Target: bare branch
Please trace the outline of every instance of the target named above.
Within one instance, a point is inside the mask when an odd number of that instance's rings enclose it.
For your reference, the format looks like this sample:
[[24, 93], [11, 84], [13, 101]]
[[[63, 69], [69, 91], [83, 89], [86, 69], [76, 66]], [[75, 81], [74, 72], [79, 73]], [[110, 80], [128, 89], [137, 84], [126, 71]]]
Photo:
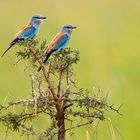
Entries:
[[66, 129], [65, 131], [67, 131], [80, 127], [88, 125], [93, 123], [93, 121], [92, 121], [85, 123], [74, 126]]
[[50, 90], [53, 96], [54, 100], [58, 99], [57, 98], [53, 87], [52, 86], [52, 85], [49, 79], [49, 73], [46, 72], [43, 62], [41, 58], [36, 52], [34, 48], [32, 48], [31, 44], [28, 43], [27, 46], [28, 48], [35, 58], [40, 65], [42, 71], [46, 81], [48, 83], [48, 87]]

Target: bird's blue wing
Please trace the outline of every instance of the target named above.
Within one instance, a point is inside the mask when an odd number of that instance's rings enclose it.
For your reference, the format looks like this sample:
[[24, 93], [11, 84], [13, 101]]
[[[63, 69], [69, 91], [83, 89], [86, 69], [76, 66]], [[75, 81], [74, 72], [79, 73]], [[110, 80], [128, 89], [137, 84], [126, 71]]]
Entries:
[[65, 48], [68, 42], [70, 37], [64, 32], [59, 32], [52, 40], [47, 49], [46, 53], [50, 52], [52, 50], [60, 51], [62, 48]]
[[29, 39], [33, 38], [36, 34], [38, 30], [39, 29], [37, 29], [29, 23], [29, 24], [25, 26], [22, 30], [19, 31], [11, 42], [10, 45], [2, 55], [2, 57], [6, 54], [8, 50], [12, 48], [12, 46], [16, 44], [18, 41], [22, 40]]
[[38, 30], [33, 26], [31, 26], [33, 25], [29, 23], [28, 25], [27, 25], [19, 31], [16, 35], [13, 40], [15, 40], [17, 37], [19, 40], [30, 39], [35, 36]]
[[30, 39], [34, 37], [36, 35], [37, 31], [37, 29], [35, 27], [31, 26], [31, 27], [24, 29], [18, 38]]
[[65, 48], [67, 45], [69, 41], [69, 37], [66, 33], [65, 35], [63, 35], [57, 43], [56, 46], [57, 51], [61, 51], [61, 49]]

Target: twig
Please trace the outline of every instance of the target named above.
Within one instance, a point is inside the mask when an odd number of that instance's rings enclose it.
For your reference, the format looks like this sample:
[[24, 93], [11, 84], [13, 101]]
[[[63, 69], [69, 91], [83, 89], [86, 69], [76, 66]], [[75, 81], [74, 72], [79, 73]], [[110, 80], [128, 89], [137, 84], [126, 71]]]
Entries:
[[57, 85], [58, 91], [57, 90], [58, 94], [58, 95], [56, 96], [61, 97], [60, 93], [61, 95], [60, 91], [61, 93], [61, 83], [62, 73], [60, 71], [58, 79], [58, 87]]
[[[35, 115], [35, 112], [30, 113], [26, 114], [22, 114], [22, 118], [18, 120], [18, 123], [22, 121], [24, 121], [28, 119], [32, 119], [31, 118], [36, 116], [36, 115], [41, 113], [45, 111], [41, 110], [39, 111], [37, 111]], [[43, 109], [46, 110], [48, 108]]]
[[33, 55], [39, 64], [40, 66], [46, 81], [48, 83], [48, 87], [50, 90], [53, 96], [54, 100], [58, 99], [57, 98], [53, 87], [52, 86], [52, 85], [49, 79], [49, 73], [46, 72], [43, 62], [40, 56], [38, 55], [37, 54], [36, 50], [33, 48], [32, 48], [31, 44], [28, 43], [27, 46], [29, 50]]
[[17, 65], [23, 58], [22, 57], [18, 59], [14, 64], [15, 65]]
[[8, 103], [10, 104], [3, 106], [4, 105], [0, 105], [0, 110], [4, 110], [9, 108], [15, 105], [25, 104], [31, 102], [35, 101], [31, 98], [32, 99], [27, 99], [19, 101]]
[[87, 125], [94, 123], [92, 122], [94, 121], [90, 121], [90, 122], [82, 124], [75, 126], [65, 129], [65, 131], [69, 131], [69, 130], [73, 129]]
[[[70, 79], [71, 74], [67, 71], [66, 81], [67, 83], [67, 87], [66, 91], [64, 95], [65, 99], [68, 99], [71, 92], [70, 89], [71, 80]], [[63, 107], [66, 106], [66, 105], [68, 101], [66, 100], [64, 100], [63, 105]]]
[[118, 113], [119, 115], [123, 116], [123, 114], [119, 112], [121, 107], [123, 106], [121, 104], [120, 107], [117, 109], [116, 109], [112, 106], [114, 106], [114, 104], [110, 105], [106, 104], [103, 104], [112, 110]]

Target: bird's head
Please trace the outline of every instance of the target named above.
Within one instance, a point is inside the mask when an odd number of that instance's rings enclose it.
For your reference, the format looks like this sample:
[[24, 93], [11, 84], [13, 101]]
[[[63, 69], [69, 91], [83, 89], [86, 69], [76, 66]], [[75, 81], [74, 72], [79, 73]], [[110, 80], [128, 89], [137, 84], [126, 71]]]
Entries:
[[34, 20], [42, 20], [46, 19], [46, 17], [42, 15], [36, 14], [37, 15], [33, 15], [32, 18]]
[[46, 20], [46, 17], [42, 15], [36, 14], [37, 15], [33, 15], [31, 19], [31, 23], [36, 26], [39, 26], [42, 20], [43, 21], [45, 18]]
[[77, 27], [70, 24], [67, 24], [62, 27], [62, 31], [67, 33], [70, 34], [71, 34], [73, 30], [77, 28]]

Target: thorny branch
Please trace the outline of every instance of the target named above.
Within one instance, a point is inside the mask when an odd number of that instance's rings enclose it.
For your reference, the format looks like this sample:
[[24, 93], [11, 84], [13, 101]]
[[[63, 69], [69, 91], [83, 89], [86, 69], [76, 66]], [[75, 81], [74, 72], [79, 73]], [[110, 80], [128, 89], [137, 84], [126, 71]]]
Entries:
[[[24, 42], [20, 44], [27, 48], [23, 49], [25, 50], [17, 53], [21, 60], [25, 60], [31, 64], [32, 69], [36, 71], [36, 66], [41, 66], [42, 73], [37, 73], [33, 71], [31, 74], [32, 75], [31, 79], [32, 89], [31, 93], [31, 97], [29, 98], [14, 102], [11, 102], [6, 105], [0, 105], [0, 121], [6, 126], [8, 131], [11, 129], [14, 131], [19, 130], [22, 134], [22, 136], [27, 135], [31, 135], [36, 136], [36, 139], [40, 140], [44, 140], [47, 138], [51, 140], [57, 137], [58, 140], [65, 140], [65, 133], [66, 131], [81, 127], [87, 125], [92, 124], [96, 120], [105, 120], [105, 111], [109, 109], [116, 112], [121, 115], [120, 111], [121, 105], [117, 110], [113, 105], [109, 105], [106, 100], [106, 99], [101, 97], [95, 98], [95, 96], [87, 90], [81, 88], [79, 89], [76, 85], [77, 83], [73, 81], [73, 65], [78, 63], [79, 59], [79, 51], [70, 49], [65, 49], [60, 53], [53, 54], [47, 63], [48, 64], [43, 64], [43, 60], [41, 56], [44, 56], [44, 51], [46, 46], [44, 42], [39, 47], [39, 41], [33, 41], [28, 42]], [[46, 129], [42, 131], [38, 132], [36, 130], [33, 126], [33, 120], [38, 118], [42, 115], [50, 116], [48, 121], [44, 120], [44, 123], [46, 123]], [[71, 122], [67, 129], [65, 125], [66, 121], [70, 121]], [[75, 121], [81, 119], [80, 124]], [[16, 111], [12, 112], [13, 105]], [[100, 95], [100, 89], [96, 94]], [[31, 126], [28, 125], [29, 120], [30, 121]], [[49, 121], [50, 125], [47, 125]]]
[[67, 131], [80, 127], [88, 125], [93, 123], [93, 121], [92, 121], [85, 123], [74, 126], [66, 129], [65, 131]]
[[[40, 65], [42, 71], [46, 81], [48, 83], [48, 87], [50, 90], [53, 96], [54, 100], [56, 100], [57, 99], [55, 93], [54, 88], [53, 88], [51, 83], [49, 79], [49, 72], [47, 73], [44, 66], [43, 62], [41, 58], [37, 53], [35, 49], [32, 47], [30, 43], [28, 43], [27, 46], [30, 51], [33, 55]], [[48, 66], [51, 67], [51, 65]]]

